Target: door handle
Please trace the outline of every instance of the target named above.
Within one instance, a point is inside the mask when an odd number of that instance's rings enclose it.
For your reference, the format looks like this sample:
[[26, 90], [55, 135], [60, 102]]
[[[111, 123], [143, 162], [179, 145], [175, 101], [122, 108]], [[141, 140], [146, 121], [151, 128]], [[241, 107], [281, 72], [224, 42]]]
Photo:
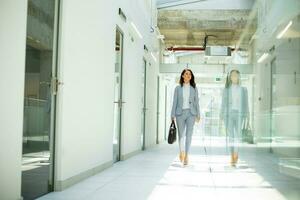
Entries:
[[122, 103], [123, 104], [127, 102], [119, 101], [114, 101], [114, 103]]
[[127, 103], [125, 102], [124, 102], [120, 100], [118, 101], [114, 101], [114, 103], [117, 103], [119, 108], [122, 108], [122, 104]]

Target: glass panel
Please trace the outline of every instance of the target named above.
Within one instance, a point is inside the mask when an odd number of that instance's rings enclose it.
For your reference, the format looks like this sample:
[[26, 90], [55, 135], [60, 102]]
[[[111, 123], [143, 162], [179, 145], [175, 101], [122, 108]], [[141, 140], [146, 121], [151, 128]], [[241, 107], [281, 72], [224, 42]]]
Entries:
[[[299, 1], [288, 0], [284, 1], [256, 1], [256, 6], [254, 11], [257, 11], [257, 18], [253, 18], [253, 22], [257, 20], [257, 28], [255, 38], [252, 45], [253, 57], [253, 65], [256, 70], [256, 77], [260, 83], [255, 85], [255, 95], [258, 99], [256, 106], [254, 125], [254, 136], [256, 144], [272, 154], [268, 155], [273, 161], [278, 170], [281, 175], [286, 175], [287, 182], [292, 183], [296, 178], [300, 178], [300, 129], [299, 125], [300, 119], [300, 84], [299, 80], [300, 66], [300, 62], [299, 58], [300, 52], [300, 6]], [[299, 184], [293, 184], [293, 187], [299, 187]], [[292, 189], [291, 193], [296, 193]]]
[[[211, 28], [202, 32], [194, 26], [193, 35], [199, 34], [198, 42], [208, 33], [217, 37], [208, 39], [208, 46], [222, 46], [232, 48], [231, 56], [221, 56], [205, 55], [205, 51], [197, 46], [187, 48], [183, 47], [178, 51], [173, 47], [163, 53], [165, 63], [176, 63], [176, 65], [170, 65], [170, 74], [177, 70], [179, 65], [190, 67], [194, 72], [200, 96], [200, 103], [202, 119], [200, 125], [195, 124], [193, 140], [192, 145], [199, 147], [191, 157], [196, 162], [204, 161], [201, 155], [209, 156], [209, 167], [213, 177], [223, 179], [219, 174], [228, 174], [237, 172], [242, 177], [248, 177], [244, 181], [230, 180], [222, 182], [218, 187], [227, 192], [225, 188], [234, 192], [242, 188], [249, 190], [254, 187], [259, 189], [255, 196], [262, 194], [266, 199], [272, 198], [289, 199], [299, 199], [300, 177], [300, 0], [258, 0], [253, 2], [253, 7], [243, 10], [247, 15], [239, 20], [225, 20], [223, 25], [232, 23], [229, 28], [233, 37], [227, 37], [224, 31], [218, 31], [214, 30], [216, 24], [211, 19]], [[165, 82], [171, 83], [168, 103], [170, 108], [174, 91], [173, 86], [178, 85], [179, 73]], [[238, 81], [233, 84], [232, 76], [228, 73], [234, 69], [240, 72], [235, 76]], [[233, 19], [240, 10], [230, 10]], [[174, 42], [166, 36], [165, 41]], [[199, 23], [207, 21], [199, 18]], [[170, 115], [170, 109], [167, 112], [167, 119]], [[198, 50], [193, 52], [184, 49]], [[168, 65], [164, 65], [166, 71]], [[204, 12], [208, 11], [203, 7]], [[231, 83], [227, 84], [230, 79]]]
[[26, 55], [25, 89], [24, 106], [23, 148], [22, 171], [22, 196], [26, 199], [34, 199], [52, 190], [51, 186], [52, 180], [50, 173], [51, 169], [50, 152], [50, 148], [51, 101], [52, 97], [51, 90], [52, 65], [53, 51], [55, 5], [55, 1], [45, 0], [28, 0], [27, 32]]

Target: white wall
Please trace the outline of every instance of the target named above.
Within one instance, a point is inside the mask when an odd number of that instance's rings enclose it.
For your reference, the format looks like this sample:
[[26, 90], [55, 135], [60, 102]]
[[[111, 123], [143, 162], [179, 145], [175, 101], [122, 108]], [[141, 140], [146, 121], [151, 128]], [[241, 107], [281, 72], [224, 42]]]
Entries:
[[5, 0], [1, 0], [0, 3], [0, 81], [0, 91], [1, 95], [0, 102], [0, 148], [0, 199], [11, 200], [20, 199], [21, 193], [21, 169], [22, 147], [23, 111], [23, 101], [25, 70], [25, 51], [26, 31], [27, 1]]
[[[158, 63], [149, 55], [158, 45], [155, 35], [150, 34], [150, 7], [138, 0], [134, 3], [128, 4], [128, 0], [110, 2], [93, 0], [87, 4], [82, 1], [61, 1], [61, 16], [58, 67], [58, 79], [64, 84], [59, 87], [57, 99], [56, 136], [55, 181], [59, 184], [76, 177], [73, 181], [79, 180], [78, 176], [99, 166], [111, 163], [113, 158], [112, 146], [113, 132], [115, 43], [115, 33], [117, 23], [124, 33], [124, 74], [123, 99], [126, 103], [123, 111], [122, 156], [140, 150], [141, 119], [142, 115], [140, 101], [142, 93], [141, 80], [144, 56], [148, 62], [147, 73], [148, 79], [147, 103], [148, 111], [146, 124], [147, 130], [146, 136], [147, 146], [155, 145], [156, 127], [156, 78], [158, 74]], [[21, 174], [23, 102], [25, 67], [25, 47], [27, 6], [26, 2], [20, 3], [12, 1], [1, 1], [0, 7], [1, 11], [1, 66], [0, 70], [1, 82], [0, 88], [4, 98], [1, 98], [1, 124], [0, 129], [1, 137], [0, 172], [1, 170], [0, 193], [6, 199], [16, 199], [20, 197], [21, 189]], [[125, 10], [129, 20], [133, 20], [144, 36], [142, 40], [137, 39], [128, 25], [121, 22], [117, 13], [120, 6]], [[143, 49], [145, 43], [150, 52], [146, 54]], [[130, 37], [135, 37], [133, 43]]]
[[[149, 131], [146, 137], [147, 146], [154, 144], [156, 125], [156, 106], [150, 98], [156, 99], [156, 85], [150, 80], [158, 74], [158, 63], [154, 64], [152, 57], [145, 53], [142, 45], [147, 44], [150, 52], [154, 45], [152, 41], [153, 37], [149, 32], [150, 13], [147, 14], [147, 7], [139, 1], [129, 4], [127, 0], [110, 2], [93, 0], [87, 4], [82, 1], [62, 1], [62, 14], [59, 68], [59, 79], [64, 83], [59, 90], [58, 100], [57, 133], [57, 181], [64, 181], [90, 169], [112, 161], [112, 153], [114, 93], [115, 34], [117, 24], [124, 34], [123, 75], [123, 101], [125, 101], [122, 112], [122, 156], [141, 150], [141, 124], [142, 110], [141, 99], [143, 92], [141, 85], [143, 57], [153, 64], [147, 71], [149, 78], [149, 89], [147, 93], [151, 100], [147, 100], [149, 113], [146, 125]], [[143, 39], [139, 39], [129, 26], [131, 20], [135, 23], [143, 36]], [[118, 15], [118, 7], [121, 7], [128, 19], [127, 23], [123, 22]]]
[[113, 114], [114, 86], [115, 38], [115, 18], [114, 14], [117, 13], [114, 6], [111, 2], [93, 0], [88, 3], [78, 0], [74, 1], [62, 1], [60, 52], [59, 67], [59, 79], [63, 82], [63, 86], [59, 89], [58, 96], [58, 109], [56, 138], [57, 142], [57, 181], [62, 181], [105, 163], [112, 161]]
[[152, 64], [147, 66], [147, 83], [146, 104], [147, 109], [146, 114], [146, 128], [145, 126], [146, 132], [146, 147], [154, 146], [152, 145], [156, 144], [156, 126], [157, 118], [156, 120], [157, 114], [157, 70], [156, 66], [152, 63]]
[[144, 46], [143, 40], [138, 37], [135, 33], [130, 26], [131, 20], [136, 25], [138, 29], [145, 38], [145, 36], [142, 32], [141, 25], [137, 23], [138, 19], [134, 19], [134, 13], [138, 12], [138, 8], [135, 6], [129, 5], [124, 1], [120, 1], [116, 6], [122, 8], [127, 18], [127, 22], [125, 22], [118, 16], [116, 16], [118, 25], [122, 31], [124, 35], [123, 58], [123, 101], [126, 102], [123, 106], [122, 115], [122, 150], [121, 148], [122, 156], [141, 149], [141, 114], [142, 108], [141, 99], [143, 92], [141, 85], [142, 81], [141, 77], [143, 64], [143, 44]]
[[[149, 6], [144, 2], [137, 0], [129, 4], [128, 0], [125, 0], [118, 2], [117, 7], [121, 7], [127, 18], [127, 22], [125, 22], [117, 15], [117, 23], [124, 34], [123, 81], [123, 100], [126, 102], [123, 107], [122, 142], [122, 155], [130, 154], [130, 153], [135, 152], [141, 149], [142, 111], [143, 106], [141, 101], [143, 93], [142, 82], [142, 73], [144, 65], [143, 58], [147, 60], [147, 83], [146, 106], [148, 108], [146, 116], [146, 147], [152, 146], [155, 142], [156, 128], [156, 77], [158, 73], [158, 63], [154, 61], [150, 54], [154, 49], [158, 41], [152, 39], [156, 36], [150, 33], [151, 12]], [[137, 36], [130, 25], [131, 21], [135, 24], [142, 36], [142, 39]], [[144, 51], [144, 43], [150, 51], [148, 53]]]
[[159, 95], [159, 117], [158, 121], [159, 137], [159, 143], [162, 143], [164, 141], [165, 137], [165, 123], [166, 119], [165, 106], [165, 102], [166, 98], [165, 93], [165, 86], [166, 84], [164, 79], [162, 75], [160, 75]]

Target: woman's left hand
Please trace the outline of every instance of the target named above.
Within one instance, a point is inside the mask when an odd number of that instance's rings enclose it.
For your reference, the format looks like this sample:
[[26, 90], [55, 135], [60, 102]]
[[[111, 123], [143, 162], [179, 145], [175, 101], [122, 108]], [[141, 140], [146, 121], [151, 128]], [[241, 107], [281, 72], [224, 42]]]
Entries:
[[196, 122], [199, 123], [201, 118], [200, 117], [196, 117]]

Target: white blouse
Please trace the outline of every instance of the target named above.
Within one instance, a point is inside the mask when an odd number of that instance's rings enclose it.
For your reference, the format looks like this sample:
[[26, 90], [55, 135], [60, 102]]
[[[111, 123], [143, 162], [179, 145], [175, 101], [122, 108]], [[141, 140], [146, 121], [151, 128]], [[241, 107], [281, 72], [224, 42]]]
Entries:
[[234, 83], [231, 87], [232, 91], [231, 89], [232, 93], [232, 109], [235, 110], [240, 110], [241, 92], [241, 87], [238, 85], [234, 85]]
[[190, 84], [183, 84], [183, 105], [182, 109], [189, 109], [190, 107], [189, 103], [190, 91], [190, 86], [191, 88]]

